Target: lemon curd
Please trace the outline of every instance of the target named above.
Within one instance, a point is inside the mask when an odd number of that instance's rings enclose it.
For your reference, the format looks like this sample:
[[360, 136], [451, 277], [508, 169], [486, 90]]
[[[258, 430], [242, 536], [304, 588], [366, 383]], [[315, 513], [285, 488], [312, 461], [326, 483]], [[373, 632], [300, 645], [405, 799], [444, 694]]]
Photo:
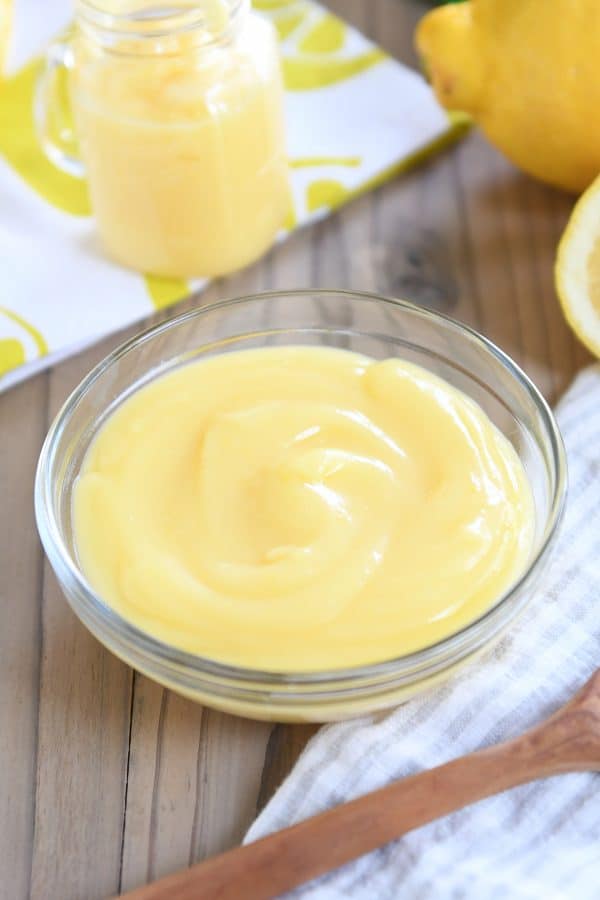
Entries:
[[166, 643], [225, 663], [266, 670], [309, 671], [361, 665], [406, 654], [451, 635], [484, 612], [522, 572], [529, 558], [534, 532], [533, 497], [523, 468], [510, 443], [472, 400], [428, 371], [398, 359], [382, 361], [331, 348], [283, 347], [231, 352], [186, 365], [152, 381], [124, 400], [103, 424], [86, 455], [74, 491], [73, 509], [76, 546], [82, 569], [95, 591], [127, 620]]
[[174, 277], [214, 276], [230, 272], [254, 260], [269, 247], [282, 225], [290, 202], [283, 113], [283, 92], [276, 38], [272, 24], [247, 10], [245, 3], [208, 2], [185, 5], [173, 21], [152, 19], [152, 4], [110, 4], [104, 0], [104, 8], [113, 14], [108, 29], [87, 23], [83, 3], [79, 28], [74, 40], [74, 63], [71, 79], [71, 97], [97, 225], [106, 250], [119, 262], [139, 270]]

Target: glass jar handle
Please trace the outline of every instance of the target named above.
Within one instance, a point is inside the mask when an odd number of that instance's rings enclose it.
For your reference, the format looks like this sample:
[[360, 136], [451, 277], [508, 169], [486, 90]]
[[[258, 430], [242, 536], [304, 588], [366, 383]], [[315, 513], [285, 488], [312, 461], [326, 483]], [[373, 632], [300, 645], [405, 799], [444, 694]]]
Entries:
[[47, 51], [45, 65], [38, 78], [34, 100], [34, 120], [39, 141], [46, 156], [58, 169], [74, 177], [85, 178], [85, 167], [77, 153], [77, 145], [68, 85], [69, 74], [74, 66], [73, 48], [69, 42], [55, 42]]

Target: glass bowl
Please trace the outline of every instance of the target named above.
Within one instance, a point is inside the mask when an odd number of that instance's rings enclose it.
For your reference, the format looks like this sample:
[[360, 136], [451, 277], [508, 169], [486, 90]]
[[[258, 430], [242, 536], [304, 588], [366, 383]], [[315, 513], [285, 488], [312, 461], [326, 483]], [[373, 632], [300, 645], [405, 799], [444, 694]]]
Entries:
[[[530, 600], [557, 533], [566, 494], [566, 462], [560, 432], [546, 402], [526, 375], [498, 348], [472, 330], [448, 318], [405, 302], [362, 293], [317, 290], [265, 293], [198, 308], [148, 330], [122, 345], [91, 371], [70, 396], [52, 424], [41, 452], [35, 484], [36, 521], [44, 547], [68, 601], [79, 618], [105, 646], [133, 667], [166, 686], [201, 703], [240, 715], [279, 721], [329, 721], [396, 705], [450, 675], [461, 665], [497, 640]], [[519, 579], [486, 613], [455, 634], [420, 651], [366, 666], [310, 673], [268, 672], [238, 668], [182, 651], [156, 639], [126, 621], [91, 588], [79, 566], [73, 540], [72, 497], [74, 482], [88, 447], [105, 420], [123, 399], [154, 377], [198, 358], [245, 348], [290, 344], [325, 345], [353, 350], [375, 358], [402, 357], [436, 373], [474, 399], [513, 444], [527, 472], [535, 499], [536, 525], [534, 548], [529, 566]]]

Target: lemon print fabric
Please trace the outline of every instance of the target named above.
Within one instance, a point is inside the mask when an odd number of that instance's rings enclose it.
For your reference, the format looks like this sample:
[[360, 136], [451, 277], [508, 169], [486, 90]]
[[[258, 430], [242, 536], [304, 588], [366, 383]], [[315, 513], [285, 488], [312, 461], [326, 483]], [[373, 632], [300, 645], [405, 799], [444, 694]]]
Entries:
[[0, 95], [0, 155], [19, 175], [22, 179], [46, 201], [56, 207], [74, 215], [90, 215], [91, 211], [85, 182], [62, 172], [52, 165], [44, 154], [37, 138], [34, 122], [34, 89], [41, 67], [41, 61], [35, 60], [16, 73], [4, 79]]
[[17, 314], [8, 309], [0, 307], [0, 376], [28, 361], [32, 362], [43, 358], [47, 352], [47, 346], [44, 339], [37, 329]]
[[270, 18], [279, 34], [284, 78], [287, 93], [288, 135], [296, 225], [321, 217], [382, 177], [393, 174], [409, 158], [416, 163], [439, 140], [452, 135], [455, 129], [437, 103], [421, 76], [392, 59], [360, 33], [319, 5], [305, 0], [254, 0], [254, 6]]
[[317, 89], [346, 80], [385, 59], [385, 53], [377, 47], [367, 46], [360, 49], [353, 47], [351, 38], [354, 33], [344, 22], [332, 14], [302, 2], [290, 2], [273, 9], [273, 21], [281, 39], [289, 42], [283, 57], [283, 70], [285, 85], [288, 91], [297, 91]]
[[[72, 0], [45, 0], [43, 17], [37, 0], [0, 0], [0, 61], [6, 56], [7, 34], [10, 29], [10, 52], [0, 82], [0, 308], [0, 390], [86, 345], [170, 305], [204, 283], [182, 281], [124, 269], [104, 256], [96, 238], [85, 181], [57, 171], [45, 158], [38, 143], [33, 118], [34, 89], [47, 45], [67, 28], [72, 18]], [[286, 93], [287, 140], [291, 171], [292, 198], [281, 240], [289, 231], [322, 217], [357, 194], [419, 160], [458, 132], [422, 77], [391, 58], [352, 27], [311, 0], [254, 0], [254, 9], [271, 20], [279, 36]]]

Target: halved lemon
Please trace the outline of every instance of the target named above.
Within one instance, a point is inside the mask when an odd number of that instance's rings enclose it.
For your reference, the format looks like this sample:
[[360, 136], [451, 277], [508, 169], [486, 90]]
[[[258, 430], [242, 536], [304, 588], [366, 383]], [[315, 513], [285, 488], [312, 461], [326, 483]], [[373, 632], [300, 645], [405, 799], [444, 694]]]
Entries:
[[600, 176], [592, 184], [577, 202], [559, 245], [555, 269], [555, 281], [558, 294], [567, 320], [580, 339], [596, 356], [600, 357]]

